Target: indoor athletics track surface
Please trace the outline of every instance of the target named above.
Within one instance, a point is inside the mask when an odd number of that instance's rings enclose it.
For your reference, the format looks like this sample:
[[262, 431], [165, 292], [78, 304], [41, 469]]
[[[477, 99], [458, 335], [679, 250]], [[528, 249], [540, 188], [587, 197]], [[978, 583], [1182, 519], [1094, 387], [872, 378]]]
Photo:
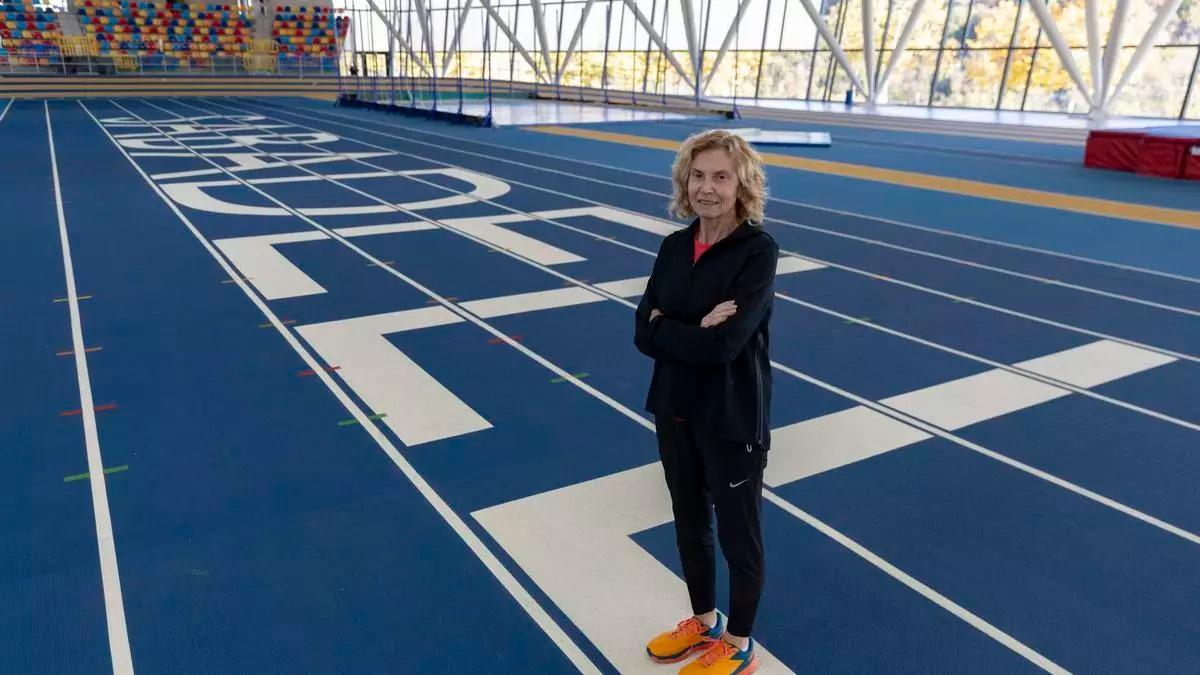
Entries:
[[[0, 356], [1, 671], [15, 673], [674, 672], [645, 660], [644, 641], [689, 612], [645, 395], [652, 364], [632, 346], [633, 314], [661, 236], [678, 226], [665, 215], [673, 144], [705, 126], [749, 124], [706, 118], [549, 128], [473, 129], [342, 108], [309, 99], [198, 98], [0, 102], [3, 151]], [[1079, 146], [833, 125], [834, 147], [770, 151], [768, 229], [781, 245], [772, 349], [776, 394], [764, 516], [769, 578], [756, 632], [767, 673], [1196, 672], [1200, 644], [1200, 191], [1181, 183], [1082, 170]]]

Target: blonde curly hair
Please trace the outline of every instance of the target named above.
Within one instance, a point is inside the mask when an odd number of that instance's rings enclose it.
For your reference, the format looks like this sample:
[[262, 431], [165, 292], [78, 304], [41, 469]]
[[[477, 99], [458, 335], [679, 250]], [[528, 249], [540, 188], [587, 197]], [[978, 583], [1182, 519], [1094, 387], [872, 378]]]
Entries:
[[732, 160], [738, 180], [736, 215], [738, 222], [750, 221], [754, 225], [762, 226], [767, 192], [762, 156], [742, 137], [724, 130], [714, 129], [695, 134], [686, 139], [680, 147], [672, 169], [673, 194], [669, 209], [672, 214], [684, 219], [695, 218], [688, 195], [688, 184], [693, 161], [697, 154], [713, 148], [723, 148]]

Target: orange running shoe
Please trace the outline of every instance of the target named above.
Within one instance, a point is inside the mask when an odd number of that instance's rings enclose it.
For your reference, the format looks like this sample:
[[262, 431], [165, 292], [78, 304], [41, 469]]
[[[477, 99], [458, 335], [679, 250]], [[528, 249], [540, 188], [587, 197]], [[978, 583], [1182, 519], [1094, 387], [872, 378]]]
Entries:
[[748, 675], [756, 671], [759, 664], [757, 657], [754, 652], [755, 644], [752, 639], [746, 650], [742, 650], [722, 639], [716, 641], [697, 659], [679, 671], [681, 675]]
[[658, 635], [649, 642], [646, 650], [649, 657], [657, 663], [672, 663], [680, 661], [694, 653], [708, 648], [724, 634], [726, 621], [725, 616], [718, 610], [716, 625], [711, 628], [694, 616], [679, 623], [675, 629]]

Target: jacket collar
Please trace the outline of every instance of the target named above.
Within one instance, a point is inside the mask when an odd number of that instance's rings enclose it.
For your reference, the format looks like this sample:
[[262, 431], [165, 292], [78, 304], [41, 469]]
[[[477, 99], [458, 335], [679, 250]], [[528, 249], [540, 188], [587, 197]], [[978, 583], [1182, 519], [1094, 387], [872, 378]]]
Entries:
[[[727, 241], [733, 241], [738, 240], [752, 236], [757, 233], [758, 229], [747, 220], [741, 223], [726, 237], [718, 242], [717, 245]], [[694, 241], [698, 233], [701, 219], [697, 218], [687, 227], [689, 244]]]

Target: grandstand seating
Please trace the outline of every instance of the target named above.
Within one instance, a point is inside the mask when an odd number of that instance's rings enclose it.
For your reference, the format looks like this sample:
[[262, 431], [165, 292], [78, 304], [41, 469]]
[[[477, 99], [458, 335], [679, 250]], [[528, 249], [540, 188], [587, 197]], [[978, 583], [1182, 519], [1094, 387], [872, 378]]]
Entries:
[[0, 63], [11, 63], [15, 65], [50, 65], [59, 63], [60, 55], [59, 41], [61, 34], [56, 13], [50, 7], [37, 4], [32, 0], [0, 0], [0, 43], [4, 44], [0, 51]]
[[176, 0], [155, 0], [148, 2], [133, 2], [126, 0], [81, 0], [76, 10], [84, 31], [98, 41], [101, 54], [136, 54], [190, 59], [202, 62], [211, 56], [233, 57], [244, 51], [252, 36], [251, 22], [238, 4], [193, 3]]
[[272, 25], [272, 36], [279, 45], [279, 50], [284, 53], [306, 55], [335, 55], [339, 41], [345, 36], [349, 26], [349, 18], [335, 16], [330, 6], [298, 6], [294, 9], [290, 6], [277, 6]]
[[[275, 70], [275, 58], [280, 69], [331, 68], [329, 57], [334, 57], [349, 28], [350, 17], [336, 15], [331, 5], [273, 5], [274, 15], [270, 26], [260, 26], [256, 33], [248, 3], [235, 0], [228, 4], [199, 0], [70, 0], [70, 28], [73, 35], [75, 17], [79, 22], [80, 37], [64, 37], [58, 16], [47, 6], [33, 4], [41, 0], [0, 0], [0, 65], [45, 66], [63, 63], [64, 55], [111, 57], [118, 67], [172, 67], [189, 62], [206, 66], [215, 57], [241, 57], [247, 70]], [[260, 23], [269, 20], [263, 14]]]

